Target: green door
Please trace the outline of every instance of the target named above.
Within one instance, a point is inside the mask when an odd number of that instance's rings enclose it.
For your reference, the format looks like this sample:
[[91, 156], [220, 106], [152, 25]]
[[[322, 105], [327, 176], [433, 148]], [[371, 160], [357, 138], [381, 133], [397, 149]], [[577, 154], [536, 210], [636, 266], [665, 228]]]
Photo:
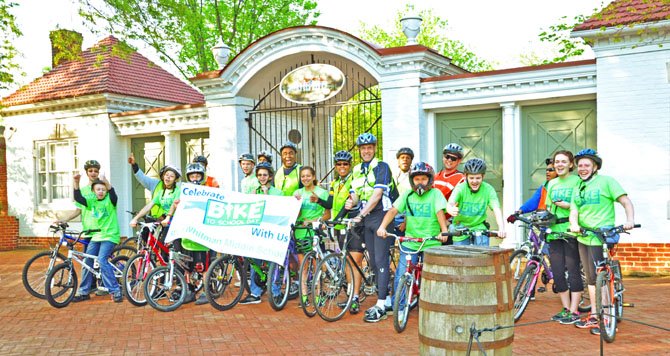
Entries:
[[181, 157], [182, 169], [186, 169], [187, 164], [191, 162], [193, 158], [199, 155], [202, 155], [208, 158], [209, 156], [209, 132], [203, 132], [201, 133], [181, 134]]
[[[485, 176], [485, 181], [492, 185], [497, 192], [502, 207], [502, 188], [503, 184], [502, 157], [502, 113], [501, 109], [454, 113], [436, 114], [436, 156], [438, 160], [435, 169], [439, 171], [444, 167], [441, 160], [443, 147], [447, 144], [453, 142], [457, 143], [464, 148], [464, 157], [459, 168], [461, 170], [464, 162], [471, 158], [483, 158], [487, 165], [487, 172]], [[491, 225], [491, 229], [497, 228], [493, 215], [490, 210], [487, 220]], [[497, 243], [491, 238], [491, 244]]]
[[[157, 137], [137, 138], [131, 139], [131, 149], [139, 166], [147, 176], [158, 178], [160, 169], [164, 164], [165, 160], [164, 153], [164, 136], [155, 136]], [[132, 207], [133, 211], [138, 211], [148, 203], [151, 198], [151, 192], [147, 191], [137, 180], [133, 178], [132, 191]]]
[[537, 188], [545, 182], [545, 159], [552, 156], [556, 150], [568, 150], [575, 153], [586, 147], [596, 148], [596, 101], [584, 101], [576, 102], [526, 107], [522, 108], [522, 164], [524, 201], [531, 197]]

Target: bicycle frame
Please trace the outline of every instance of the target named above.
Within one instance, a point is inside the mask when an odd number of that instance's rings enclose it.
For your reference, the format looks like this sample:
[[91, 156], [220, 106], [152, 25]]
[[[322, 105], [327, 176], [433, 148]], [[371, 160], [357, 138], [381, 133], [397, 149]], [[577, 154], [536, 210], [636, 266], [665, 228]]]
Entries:
[[[69, 249], [67, 259], [68, 263], [75, 262], [79, 264], [90, 273], [97, 279], [100, 279], [102, 275], [102, 271], [95, 271], [95, 265], [99, 263], [98, 256], [76, 251], [72, 249]], [[119, 277], [122, 272], [116, 265], [111, 264], [112, 268], [113, 268], [115, 277]], [[93, 261], [93, 267], [88, 266], [85, 262], [85, 258], [91, 258]], [[98, 286], [98, 289], [106, 290], [106, 287]]]

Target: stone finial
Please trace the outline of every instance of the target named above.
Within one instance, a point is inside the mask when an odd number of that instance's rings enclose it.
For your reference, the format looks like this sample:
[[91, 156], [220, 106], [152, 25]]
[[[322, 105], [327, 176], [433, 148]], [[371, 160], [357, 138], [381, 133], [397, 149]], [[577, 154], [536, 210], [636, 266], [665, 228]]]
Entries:
[[422, 17], [418, 16], [408, 16], [404, 17], [400, 20], [402, 27], [403, 32], [407, 38], [407, 42], [406, 45], [413, 45], [417, 44], [416, 40], [419, 33], [420, 33], [421, 27]]

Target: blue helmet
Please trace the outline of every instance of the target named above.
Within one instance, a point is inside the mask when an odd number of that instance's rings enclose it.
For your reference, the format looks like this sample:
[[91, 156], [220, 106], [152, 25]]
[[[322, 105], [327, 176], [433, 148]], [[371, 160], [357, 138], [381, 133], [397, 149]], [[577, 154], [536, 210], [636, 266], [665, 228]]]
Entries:
[[334, 156], [334, 162], [336, 163], [340, 161], [345, 161], [351, 163], [353, 157], [351, 153], [345, 150], [341, 150], [337, 152], [336, 152]]
[[484, 160], [479, 158], [473, 158], [469, 160], [464, 164], [464, 173], [467, 174], [483, 174], [485, 173], [487, 168], [486, 164]]
[[598, 169], [601, 169], [602, 165], [602, 160], [601, 158], [596, 151], [590, 148], [586, 148], [579, 151], [575, 156], [575, 162], [577, 162], [582, 158], [588, 158], [592, 160], [596, 165]]
[[359, 135], [356, 141], [356, 145], [359, 146], [369, 144], [377, 144], [377, 138], [371, 133], [366, 132]]
[[257, 174], [260, 169], [266, 169], [269, 173], [270, 177], [273, 177], [274, 175], [274, 170], [272, 166], [269, 162], [259, 162], [255, 168]]
[[453, 154], [460, 158], [463, 158], [463, 148], [459, 145], [455, 143], [448, 143], [443, 149], [443, 155], [450, 154], [448, 153]]

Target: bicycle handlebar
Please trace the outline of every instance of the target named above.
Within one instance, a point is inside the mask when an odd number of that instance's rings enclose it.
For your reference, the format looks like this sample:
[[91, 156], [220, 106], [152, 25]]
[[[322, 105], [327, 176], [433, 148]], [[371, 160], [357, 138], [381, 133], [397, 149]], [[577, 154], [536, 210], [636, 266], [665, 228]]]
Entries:
[[444, 232], [440, 234], [443, 236], [453, 237], [456, 236], [464, 236], [466, 235], [472, 237], [480, 236], [497, 237], [498, 235], [498, 231], [484, 230], [471, 230], [466, 228], [464, 229], [459, 229], [453, 232]]

